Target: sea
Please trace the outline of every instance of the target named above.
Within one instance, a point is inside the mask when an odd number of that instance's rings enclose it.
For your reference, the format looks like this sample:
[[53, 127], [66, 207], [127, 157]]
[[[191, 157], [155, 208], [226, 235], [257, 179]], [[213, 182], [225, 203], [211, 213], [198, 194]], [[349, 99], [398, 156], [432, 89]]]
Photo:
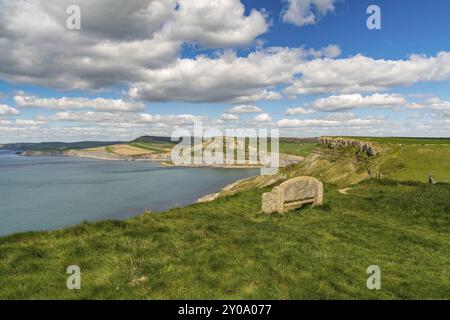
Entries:
[[189, 205], [202, 196], [217, 192], [223, 187], [237, 180], [257, 175], [260, 171], [256, 169], [185, 168], [177, 167], [162, 167], [158, 163], [144, 162], [111, 161], [64, 157], [24, 157], [9, 151], [0, 150], [0, 236], [21, 232], [51, 230], [75, 225], [84, 221], [119, 220], [141, 215], [145, 210], [150, 210], [156, 214], [171, 208]]

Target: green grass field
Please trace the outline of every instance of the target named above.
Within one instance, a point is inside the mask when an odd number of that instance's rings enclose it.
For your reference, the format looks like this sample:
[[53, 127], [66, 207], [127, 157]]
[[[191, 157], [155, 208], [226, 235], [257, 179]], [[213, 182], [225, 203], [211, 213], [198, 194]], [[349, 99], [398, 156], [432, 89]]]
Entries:
[[[303, 143], [293, 142], [279, 142], [279, 149], [280, 153], [295, 155], [304, 157], [308, 155], [316, 148], [317, 144], [307, 142]], [[155, 152], [160, 153], [165, 153], [172, 148], [174, 144], [153, 143], [141, 142], [132, 142], [128, 145], [146, 150]], [[248, 153], [248, 145], [248, 141], [246, 141], [246, 153]], [[225, 142], [224, 145], [224, 154], [226, 154], [225, 149]], [[270, 150], [270, 142], [268, 145], [268, 150]], [[246, 155], [248, 158], [248, 154]]]
[[[255, 190], [203, 204], [172, 210], [164, 214], [156, 215], [149, 213], [124, 222], [86, 223], [75, 228], [45, 233], [34, 233], [11, 236], [0, 240], [0, 298], [120, 299], [216, 299], [324, 299], [339, 298], [360, 299], [449, 298], [450, 279], [448, 259], [450, 253], [449, 216], [450, 185], [405, 184], [386, 181], [367, 181], [358, 185], [346, 195], [340, 194], [332, 185], [326, 188], [326, 204], [320, 208], [309, 208], [283, 216], [271, 216], [260, 214], [260, 195], [265, 190]], [[74, 292], [66, 288], [66, 267], [74, 263], [82, 268], [82, 290]], [[382, 273], [382, 290], [372, 292], [366, 288], [366, 267], [375, 264], [381, 267]]]
[[427, 145], [432, 144], [445, 144], [449, 145], [450, 143], [450, 138], [423, 138], [391, 137], [348, 137], [351, 138], [363, 140], [374, 142], [382, 143], [403, 144], [423, 144]]
[[[385, 145], [379, 156], [370, 159], [350, 148], [335, 150], [319, 148], [309, 155], [303, 163], [282, 169], [279, 175], [285, 178], [302, 174], [312, 174], [325, 182], [325, 204], [321, 207], [307, 207], [285, 215], [263, 215], [260, 211], [262, 193], [272, 188], [258, 189], [253, 181], [245, 191], [210, 202], [174, 209], [162, 214], [146, 213], [130, 220], [89, 223], [58, 231], [21, 234], [0, 238], [0, 298], [7, 299], [307, 299], [450, 299], [450, 271], [448, 264], [450, 257], [450, 186], [447, 182], [431, 185], [421, 182], [425, 173], [436, 172], [436, 176], [448, 177], [448, 146], [407, 144], [400, 146]], [[82, 291], [70, 291], [66, 287], [68, 265], [79, 265], [82, 272]], [[382, 289], [375, 291], [368, 290], [366, 268], [371, 265], [379, 265], [382, 275]], [[380, 170], [387, 179], [368, 179], [371, 173]], [[350, 187], [347, 195], [338, 192], [343, 186]], [[304, 148], [293, 152], [304, 153]]]
[[134, 147], [139, 148], [146, 150], [155, 152], [160, 153], [165, 153], [173, 147], [173, 145], [165, 144], [157, 143], [159, 144], [154, 143], [136, 142], [131, 142], [133, 143], [129, 143], [129, 145]]
[[392, 179], [404, 181], [409, 180], [413, 180], [426, 182], [430, 174], [438, 181], [443, 182], [450, 182], [450, 144], [445, 144], [441, 145], [435, 144], [422, 145], [412, 144], [406, 144], [396, 148], [393, 152], [388, 152], [383, 158], [383, 162], [379, 170], [385, 172], [388, 177]]
[[280, 142], [279, 147], [280, 154], [281, 153], [289, 154], [306, 157], [308, 155], [316, 148], [317, 144], [315, 143], [302, 143], [284, 142]]

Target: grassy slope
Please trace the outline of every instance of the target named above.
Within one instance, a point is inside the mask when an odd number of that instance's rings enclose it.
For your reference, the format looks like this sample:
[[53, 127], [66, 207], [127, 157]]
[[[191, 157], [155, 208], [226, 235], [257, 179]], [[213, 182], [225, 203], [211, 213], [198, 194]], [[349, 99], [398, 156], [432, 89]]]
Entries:
[[402, 181], [407, 181], [411, 180], [416, 181], [427, 182], [430, 174], [439, 182], [450, 182], [450, 144], [420, 144], [412, 143], [394, 144], [388, 138], [383, 144], [381, 138], [378, 138], [379, 142], [375, 144], [376, 148], [382, 152], [374, 158], [369, 158], [354, 147], [349, 147], [336, 150], [331, 150], [323, 148], [319, 148], [299, 166], [297, 173], [311, 175], [319, 177], [327, 182], [343, 185], [356, 183], [364, 179], [371, 177], [376, 177], [380, 173], [386, 178]]
[[[346, 178], [336, 179], [346, 170], [352, 181], [360, 175], [359, 170], [387, 165], [386, 171], [395, 174], [405, 170], [416, 174], [421, 165], [392, 170], [389, 166], [389, 156], [400, 154], [398, 149], [386, 149], [383, 158], [367, 159], [349, 148], [338, 152], [320, 149], [303, 164], [284, 169], [280, 172], [285, 178], [291, 175], [308, 172], [323, 176], [324, 180], [336, 180], [338, 185], [326, 183], [325, 204], [322, 208], [309, 208], [284, 216], [267, 216], [259, 213], [261, 193], [271, 189], [255, 189], [207, 203], [172, 210], [162, 215], [147, 214], [124, 222], [85, 223], [77, 227], [54, 232], [21, 234], [0, 239], [0, 298], [272, 298], [276, 299], [287, 298], [450, 298], [448, 260], [450, 253], [449, 215], [450, 211], [450, 184], [430, 185], [418, 183], [369, 180], [358, 184], [346, 195], [338, 193], [339, 185], [347, 183]], [[67, 265], [78, 264], [82, 269], [83, 289], [79, 292], [71, 292], [65, 288]], [[375, 292], [366, 289], [366, 268], [374, 263], [382, 268], [382, 290]], [[433, 154], [441, 166], [440, 154]], [[404, 159], [418, 159], [410, 155]]]
[[450, 138], [414, 138], [392, 137], [387, 137], [389, 138], [381, 137], [360, 137], [354, 139], [359, 139], [374, 142], [384, 143], [403, 144], [422, 144], [426, 145], [435, 144], [443, 144], [450, 145]]
[[134, 147], [158, 153], [166, 153], [170, 152], [170, 151], [173, 146], [173, 145], [157, 143], [134, 142], [128, 144]]
[[426, 182], [430, 173], [437, 181], [444, 182], [450, 182], [450, 144], [445, 145], [433, 144], [426, 145], [422, 144], [407, 144], [395, 147], [395, 152], [388, 152], [383, 158], [383, 162], [380, 167], [380, 171], [385, 173], [385, 175], [393, 179], [405, 181], [406, 180], [414, 180]]
[[[140, 298], [144, 299], [175, 298], [272, 298], [276, 299], [313, 298], [449, 298], [450, 276], [448, 268], [448, 257], [450, 253], [449, 218], [450, 187], [446, 185], [383, 184], [377, 181], [368, 181], [357, 186], [348, 196], [340, 194], [332, 185], [326, 188], [326, 205], [321, 208], [311, 208], [284, 216], [269, 216], [259, 214], [261, 190], [249, 191], [235, 196], [223, 198], [211, 203], [195, 205], [156, 216], [149, 213], [125, 222], [106, 222], [84, 225], [62, 231], [16, 235], [0, 240], [0, 298]], [[65, 288], [65, 267], [77, 263], [83, 270], [83, 289], [79, 292], [71, 292]], [[366, 289], [366, 268], [374, 263], [382, 268], [382, 291], [374, 292]], [[147, 281], [135, 282], [145, 276]]]
[[285, 154], [291, 154], [293, 155], [306, 157], [308, 155], [316, 148], [316, 143], [304, 143], [284, 142], [280, 142], [279, 149], [280, 153]]
[[[142, 137], [127, 144], [135, 148], [141, 149], [144, 151], [149, 151], [156, 154], [165, 154], [169, 153], [175, 144], [164, 140], [158, 140], [154, 137]], [[280, 144], [280, 153], [281, 153], [305, 157], [313, 151], [316, 147], [316, 143], [309, 142], [293, 141], [281, 141]], [[110, 145], [105, 147], [105, 151], [116, 154], [121, 154], [114, 150], [114, 145]], [[248, 160], [248, 148], [246, 148], [246, 156]], [[225, 157], [227, 152], [224, 152]], [[269, 145], [269, 151], [270, 149], [270, 143]], [[44, 151], [50, 151], [49, 149]]]

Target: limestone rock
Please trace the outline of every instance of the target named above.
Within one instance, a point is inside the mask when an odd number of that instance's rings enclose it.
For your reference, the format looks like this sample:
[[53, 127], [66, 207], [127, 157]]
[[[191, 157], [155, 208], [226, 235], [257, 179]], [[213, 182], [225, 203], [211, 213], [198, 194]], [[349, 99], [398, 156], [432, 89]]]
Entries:
[[368, 142], [355, 140], [346, 138], [321, 137], [319, 140], [319, 144], [326, 147], [331, 148], [340, 148], [350, 146], [354, 146], [359, 148], [359, 150], [365, 153], [370, 157], [376, 156], [380, 152], [374, 148], [372, 144]]
[[277, 198], [275, 193], [269, 192], [271, 193], [264, 193], [262, 196], [262, 211], [265, 213], [271, 213], [276, 211], [277, 209]]
[[313, 177], [298, 177], [286, 181], [273, 189], [271, 193], [264, 193], [262, 196], [262, 211], [269, 214], [275, 212], [284, 213], [290, 210], [300, 208], [305, 204], [322, 205], [323, 201], [323, 183]]

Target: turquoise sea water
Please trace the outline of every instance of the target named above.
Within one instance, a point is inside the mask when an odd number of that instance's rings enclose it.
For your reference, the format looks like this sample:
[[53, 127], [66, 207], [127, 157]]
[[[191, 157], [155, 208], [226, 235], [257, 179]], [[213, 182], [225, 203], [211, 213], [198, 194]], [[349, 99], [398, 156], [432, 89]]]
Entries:
[[7, 151], [0, 151], [0, 236], [18, 232], [40, 230], [49, 230], [77, 224], [83, 221], [95, 221], [109, 219], [122, 219], [138, 215], [147, 209], [157, 212], [173, 207], [186, 205], [194, 202], [201, 196], [218, 191], [222, 187], [236, 180], [259, 174], [258, 170], [191, 168], [166, 168], [150, 162], [135, 162], [107, 161], [73, 158], [21, 157]]

